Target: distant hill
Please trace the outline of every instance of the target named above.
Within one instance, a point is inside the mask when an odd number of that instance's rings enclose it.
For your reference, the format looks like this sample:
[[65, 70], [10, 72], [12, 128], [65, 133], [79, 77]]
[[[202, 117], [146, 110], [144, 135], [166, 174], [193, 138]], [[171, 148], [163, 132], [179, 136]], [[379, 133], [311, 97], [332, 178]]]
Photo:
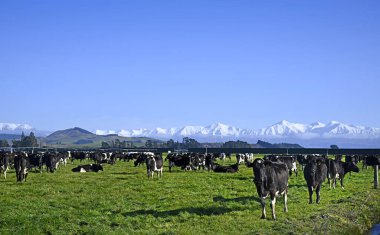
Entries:
[[281, 143], [271, 144], [271, 143], [259, 140], [258, 140], [256, 144], [252, 144], [252, 147], [255, 148], [304, 148], [301, 145], [297, 144]]
[[19, 140], [21, 139], [21, 135], [17, 134], [0, 134], [0, 140]]
[[44, 138], [39, 139], [44, 143], [42, 144], [55, 147], [101, 147], [101, 142], [111, 142], [117, 140], [123, 141], [132, 142], [134, 146], [139, 147], [145, 146], [145, 143], [149, 140], [160, 143], [162, 143], [162, 141], [151, 138], [143, 137], [123, 137], [116, 135], [97, 135], [78, 127], [74, 127], [69, 129], [57, 131], [51, 134]]

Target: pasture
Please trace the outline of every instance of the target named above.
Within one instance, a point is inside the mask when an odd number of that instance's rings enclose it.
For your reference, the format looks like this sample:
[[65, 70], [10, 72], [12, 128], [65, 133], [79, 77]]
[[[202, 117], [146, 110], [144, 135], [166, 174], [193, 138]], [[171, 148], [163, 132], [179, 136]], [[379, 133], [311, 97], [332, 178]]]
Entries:
[[[358, 234], [368, 232], [373, 225], [380, 222], [380, 191], [373, 189], [373, 168], [345, 176], [345, 190], [340, 189], [340, 185], [334, 190], [328, 188], [327, 180], [322, 187], [320, 204], [308, 204], [308, 193], [302, 170], [297, 177], [293, 174], [289, 179], [288, 212], [283, 212], [283, 197], [278, 199], [276, 205], [277, 221], [272, 221], [270, 212], [265, 220], [260, 219], [261, 209], [256, 189], [252, 181], [253, 177], [252, 168], [241, 165], [238, 173], [226, 174], [203, 171], [204, 170], [185, 172], [176, 167], [172, 173], [168, 173], [168, 163], [165, 162], [163, 179], [147, 179], [145, 166], [134, 167], [132, 162], [119, 161], [114, 165], [104, 165], [104, 172], [96, 173], [74, 173], [70, 170], [79, 164], [78, 160], [72, 165], [62, 166], [54, 173], [29, 173], [26, 183], [16, 183], [14, 170], [9, 171], [7, 179], [0, 178], [1, 191], [0, 198], [0, 234], [173, 234], [332, 234]], [[227, 160], [224, 164], [233, 164], [236, 160]], [[267, 212], [271, 211], [267, 200]]]

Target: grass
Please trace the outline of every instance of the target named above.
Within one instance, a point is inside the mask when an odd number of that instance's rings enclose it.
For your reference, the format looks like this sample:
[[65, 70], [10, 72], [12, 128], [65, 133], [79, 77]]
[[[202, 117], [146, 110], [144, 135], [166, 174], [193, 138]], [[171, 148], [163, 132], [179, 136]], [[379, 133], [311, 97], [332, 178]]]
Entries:
[[[17, 183], [14, 172], [9, 172], [7, 180], [0, 179], [1, 188], [0, 201], [0, 234], [151, 234], [306, 234], [358, 234], [368, 232], [373, 225], [380, 222], [380, 191], [373, 189], [373, 169], [364, 170], [357, 174], [346, 175], [344, 191], [339, 186], [335, 190], [329, 189], [326, 180], [321, 193], [321, 204], [308, 204], [308, 194], [302, 171], [298, 177], [291, 176], [289, 182], [288, 213], [283, 212], [283, 197], [277, 200], [276, 209], [277, 221], [272, 221], [268, 201], [267, 206], [268, 219], [260, 220], [261, 210], [255, 186], [252, 182], [252, 169], [242, 166], [237, 174], [224, 174], [202, 171], [184, 172], [177, 168], [172, 173], [168, 173], [167, 162], [162, 179], [147, 179], [145, 167], [133, 167], [133, 162], [117, 162], [115, 166], [107, 165], [102, 173], [74, 173], [70, 170], [79, 163], [62, 167], [55, 173], [30, 173], [26, 183]], [[234, 161], [226, 162], [231, 165]]]

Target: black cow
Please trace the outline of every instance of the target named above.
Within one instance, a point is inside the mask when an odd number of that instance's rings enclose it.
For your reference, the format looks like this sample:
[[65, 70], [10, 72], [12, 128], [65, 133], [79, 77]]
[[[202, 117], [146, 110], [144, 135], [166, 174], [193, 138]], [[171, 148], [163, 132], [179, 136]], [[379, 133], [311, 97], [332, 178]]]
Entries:
[[172, 154], [168, 154], [165, 160], [168, 160], [169, 162], [169, 172], [171, 172], [172, 167], [176, 166], [181, 167], [182, 170], [191, 170], [191, 159], [189, 155], [190, 154], [178, 154], [170, 153]]
[[310, 156], [304, 170], [304, 176], [307, 183], [307, 185], [309, 193], [309, 204], [312, 204], [312, 196], [314, 189], [316, 192], [316, 197], [317, 195], [316, 203], [320, 203], [320, 192], [322, 184], [325, 180], [327, 176], [327, 166], [325, 163], [325, 158], [321, 157]]
[[330, 159], [329, 161], [328, 159], [328, 182], [331, 189], [331, 184], [332, 184], [334, 189], [335, 189], [336, 183], [336, 179], [340, 179], [340, 183], [343, 190], [344, 189], [344, 185], [343, 183], [344, 177], [347, 173], [352, 171], [357, 173], [358, 171], [359, 173], [359, 169], [357, 166], [354, 162], [344, 162]]
[[14, 163], [16, 174], [17, 183], [18, 182], [26, 181], [27, 176], [28, 175], [29, 165], [29, 161], [28, 157], [26, 153], [17, 153], [14, 159]]
[[380, 157], [378, 156], [367, 156], [363, 162], [365, 162], [366, 166], [373, 166], [380, 165]]
[[272, 155], [268, 155], [264, 157], [264, 160], [269, 160], [273, 162], [281, 162], [286, 164], [289, 170], [289, 174], [291, 177], [293, 171], [294, 173], [295, 171], [296, 176], [298, 176], [298, 173], [296, 161], [297, 160], [296, 157], [292, 156], [282, 156]]
[[35, 168], [35, 171], [39, 170], [40, 173], [42, 173], [43, 161], [43, 154], [37, 153], [31, 153], [33, 154], [29, 154], [29, 160], [31, 169], [34, 168]]
[[56, 153], [50, 152], [46, 152], [43, 157], [43, 161], [46, 166], [47, 170], [47, 173], [49, 170], [52, 174], [53, 173], [57, 170], [60, 159], [58, 155]]
[[238, 172], [239, 168], [239, 164], [237, 163], [230, 166], [223, 166], [215, 163], [213, 167], [213, 171], [219, 173], [234, 173]]
[[10, 158], [8, 154], [4, 152], [0, 152], [0, 173], [3, 173], [4, 175], [5, 180], [6, 178], [6, 174], [9, 168], [10, 160]]
[[154, 174], [154, 172], [157, 172], [157, 176], [160, 177], [162, 177], [163, 171], [163, 159], [161, 155], [151, 156], [153, 155], [148, 155], [146, 159], [147, 173], [149, 179], [149, 177], [153, 178]]
[[100, 164], [89, 164], [85, 165], [79, 165], [79, 166], [72, 169], [73, 172], [82, 172], [80, 173], [87, 172], [96, 172], [103, 171], [103, 166]]
[[272, 218], [276, 221], [275, 208], [276, 198], [279, 194], [284, 195], [284, 211], [287, 212], [288, 211], [287, 206], [288, 179], [288, 167], [283, 163], [272, 162], [258, 158], [252, 163], [247, 163], [247, 167], [253, 167], [253, 171], [254, 177], [253, 182], [254, 182], [259, 196], [261, 200], [262, 212], [262, 219], [266, 219], [265, 202], [265, 198], [270, 196], [271, 201], [270, 205], [272, 212]]
[[87, 155], [85, 152], [72, 152], [70, 153], [71, 157], [71, 161], [73, 164], [73, 161], [78, 159], [81, 162], [86, 159]]
[[214, 163], [215, 159], [214, 155], [210, 154], [207, 154], [205, 157], [205, 165], [209, 172], [212, 168], [212, 167], [215, 163], [215, 161]]

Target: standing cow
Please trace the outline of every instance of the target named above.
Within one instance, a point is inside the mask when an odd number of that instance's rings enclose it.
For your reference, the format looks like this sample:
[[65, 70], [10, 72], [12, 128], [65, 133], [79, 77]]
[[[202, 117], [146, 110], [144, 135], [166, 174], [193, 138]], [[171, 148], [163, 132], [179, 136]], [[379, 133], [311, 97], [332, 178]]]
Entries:
[[255, 159], [253, 163], [247, 163], [247, 167], [253, 167], [254, 181], [258, 194], [261, 200], [262, 212], [262, 219], [266, 219], [265, 201], [266, 197], [270, 196], [270, 205], [272, 212], [272, 216], [273, 220], [276, 220], [275, 209], [276, 198], [279, 194], [284, 195], [284, 211], [287, 212], [288, 211], [287, 204], [288, 180], [288, 167], [283, 163], [278, 163], [265, 160], [257, 158], [259, 159]]
[[314, 190], [316, 191], [316, 195], [317, 197], [316, 202], [320, 204], [320, 192], [322, 184], [325, 180], [327, 176], [327, 167], [325, 163], [325, 159], [321, 157], [310, 157], [308, 162], [304, 169], [304, 176], [307, 183], [307, 185], [309, 193], [309, 204], [312, 204], [312, 195]]
[[154, 172], [157, 172], [157, 176], [160, 177], [162, 177], [163, 167], [163, 159], [161, 155], [151, 156], [153, 155], [148, 155], [148, 157], [146, 158], [147, 174], [149, 179], [149, 177], [153, 178], [154, 174]]
[[14, 167], [15, 167], [17, 183], [18, 182], [26, 181], [27, 176], [28, 175], [29, 165], [29, 161], [28, 157], [26, 153], [17, 153], [14, 159]]

